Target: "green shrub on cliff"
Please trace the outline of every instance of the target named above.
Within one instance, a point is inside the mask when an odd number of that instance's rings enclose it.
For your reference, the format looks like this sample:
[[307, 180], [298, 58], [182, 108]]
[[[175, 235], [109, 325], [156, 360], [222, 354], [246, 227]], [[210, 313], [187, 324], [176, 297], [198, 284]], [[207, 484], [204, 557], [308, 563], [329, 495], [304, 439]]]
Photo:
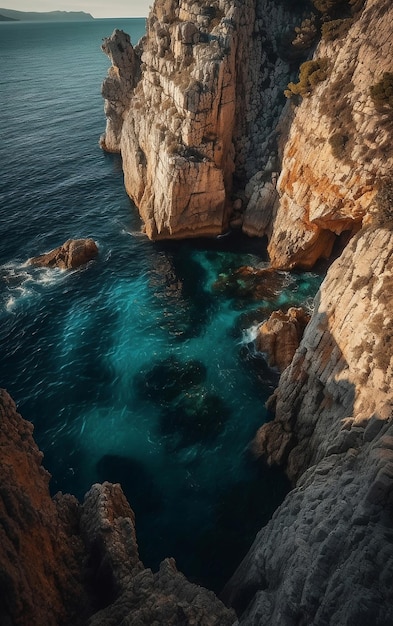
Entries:
[[347, 156], [346, 148], [348, 141], [348, 136], [341, 133], [334, 133], [329, 139], [329, 143], [331, 147], [332, 153], [334, 157], [340, 160], [345, 160]]
[[379, 225], [393, 224], [393, 172], [391, 175], [381, 178], [377, 187], [377, 192], [375, 196], [373, 206], [370, 211], [373, 223]]
[[307, 61], [300, 66], [299, 81], [298, 83], [289, 82], [287, 90], [283, 91], [287, 98], [291, 98], [294, 95], [304, 97], [310, 95], [314, 87], [328, 77], [328, 68], [329, 64], [327, 58], [321, 58], [313, 60]]
[[322, 38], [327, 41], [332, 41], [346, 35], [350, 27], [353, 23], [353, 18], [347, 18], [343, 19], [331, 20], [323, 23], [321, 28]]
[[312, 0], [314, 7], [321, 13], [325, 15], [327, 14], [337, 16], [348, 14], [354, 14], [361, 10], [366, 0]]
[[377, 107], [384, 107], [393, 108], [393, 73], [385, 72], [382, 78], [379, 82], [374, 85], [370, 87], [370, 94], [372, 99], [374, 103]]

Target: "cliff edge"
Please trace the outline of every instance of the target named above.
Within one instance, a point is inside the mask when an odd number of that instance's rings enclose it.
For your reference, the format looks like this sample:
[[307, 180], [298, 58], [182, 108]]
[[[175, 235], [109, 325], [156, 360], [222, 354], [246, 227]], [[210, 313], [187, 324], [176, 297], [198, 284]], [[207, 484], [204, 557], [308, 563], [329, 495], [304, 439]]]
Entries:
[[240, 227], [244, 208], [243, 188], [249, 178], [268, 162], [273, 163], [276, 154], [275, 127], [285, 103], [284, 90], [291, 76], [291, 61], [281, 54], [280, 40], [301, 21], [302, 10], [268, 0], [215, 0], [209, 3], [199, 3], [192, 0], [156, 0], [147, 19], [147, 34], [134, 48], [125, 33], [117, 31], [104, 41], [102, 48], [113, 64], [102, 86], [107, 119], [106, 130], [101, 140], [102, 147], [108, 151], [121, 152], [126, 190], [137, 206], [143, 221], [146, 234], [152, 239], [215, 236], [234, 226]]
[[314, 312], [290, 366], [284, 371], [271, 403], [275, 408], [275, 419], [261, 427], [254, 441], [254, 451], [265, 456], [270, 463], [284, 463], [295, 486], [268, 525], [260, 532], [247, 556], [227, 586], [223, 596], [240, 614], [239, 625], [350, 624], [386, 625], [393, 622], [393, 407], [392, 385], [393, 365], [393, 319], [391, 305], [393, 294], [393, 221], [384, 226], [366, 228], [354, 237], [341, 256], [331, 267], [316, 299]]
[[73, 496], [58, 493], [52, 500], [49, 493], [50, 476], [41, 464], [43, 456], [32, 438], [33, 426], [18, 414], [14, 403], [6, 391], [0, 390], [0, 606], [0, 624], [13, 626], [44, 625], [48, 626], [71, 625], [107, 626], [124, 623], [137, 626], [148, 624], [230, 626], [235, 618], [233, 611], [224, 607], [212, 592], [190, 583], [177, 569], [173, 558], [163, 561], [157, 574], [145, 568], [139, 559], [135, 530], [135, 517], [119, 485], [107, 483], [93, 485], [81, 505]]

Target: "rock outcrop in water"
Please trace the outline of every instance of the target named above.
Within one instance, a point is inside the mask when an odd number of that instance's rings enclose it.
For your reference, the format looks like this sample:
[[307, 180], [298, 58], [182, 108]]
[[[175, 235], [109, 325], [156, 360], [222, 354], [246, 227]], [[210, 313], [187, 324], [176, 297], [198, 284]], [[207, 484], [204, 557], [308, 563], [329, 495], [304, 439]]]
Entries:
[[191, 0], [155, 2], [148, 19], [146, 37], [133, 49], [122, 32], [116, 31], [103, 43], [103, 49], [111, 59], [113, 66], [103, 84], [103, 94], [106, 100], [107, 126], [101, 144], [105, 149], [121, 151], [126, 190], [138, 207], [148, 236], [153, 239], [213, 236], [225, 231], [231, 223], [238, 223], [243, 199], [233, 196], [233, 175], [245, 182], [268, 161], [272, 165], [276, 151], [274, 128], [285, 101], [283, 91], [291, 75], [289, 61], [279, 55], [279, 43], [285, 32], [301, 20], [300, 14], [270, 0], [215, 0], [209, 3], [198, 3]]
[[0, 624], [16, 626], [39, 625], [58, 626], [62, 624], [102, 626], [125, 623], [136, 626], [142, 624], [166, 624], [176, 626], [199, 623], [208, 626], [231, 626], [235, 618], [233, 611], [226, 608], [210, 591], [188, 582], [178, 570], [172, 558], [163, 561], [157, 574], [145, 568], [139, 559], [135, 530], [134, 515], [119, 485], [108, 483], [93, 485], [81, 506], [74, 497], [59, 493], [52, 499], [49, 494], [50, 475], [41, 465], [43, 455], [38, 449], [32, 437], [33, 426], [18, 414], [14, 403], [6, 391], [0, 389], [0, 539]]
[[29, 263], [34, 266], [64, 269], [75, 269], [87, 263], [98, 255], [98, 247], [93, 239], [87, 239], [67, 240], [63, 245], [56, 248], [45, 254], [29, 259]]
[[259, 326], [257, 336], [255, 340], [255, 346], [257, 351], [265, 353], [268, 358], [269, 367], [277, 367], [281, 372], [290, 364], [302, 338], [304, 330], [310, 318], [310, 316], [301, 308], [290, 307], [286, 313], [280, 310], [273, 312], [267, 321]]

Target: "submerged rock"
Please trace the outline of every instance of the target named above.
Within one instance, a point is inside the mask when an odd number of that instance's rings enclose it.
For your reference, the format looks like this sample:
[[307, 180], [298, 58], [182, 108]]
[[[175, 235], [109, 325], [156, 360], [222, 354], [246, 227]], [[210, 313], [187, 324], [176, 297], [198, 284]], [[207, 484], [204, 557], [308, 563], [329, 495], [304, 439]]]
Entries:
[[219, 276], [218, 280], [214, 283], [213, 288], [217, 291], [223, 293], [228, 297], [233, 297], [254, 300], [270, 300], [275, 299], [288, 281], [288, 274], [269, 268], [260, 269], [249, 266], [242, 266], [230, 274], [224, 274]]
[[184, 362], [173, 356], [171, 356], [166, 359], [158, 363], [149, 370], [138, 373], [134, 378], [134, 383], [140, 395], [144, 397], [149, 398], [161, 404], [162, 402], [167, 403], [172, 401], [182, 393], [193, 387], [202, 383], [206, 377], [206, 367], [202, 362], [195, 360]]
[[224, 428], [226, 422], [230, 416], [230, 410], [221, 398], [215, 394], [199, 392], [185, 394], [173, 405], [163, 411], [160, 418], [160, 429], [163, 434], [173, 434], [177, 435], [179, 440], [178, 446], [183, 447], [199, 443], [207, 444], [215, 439]]
[[74, 269], [87, 263], [98, 255], [98, 247], [93, 239], [84, 239], [68, 240], [62, 245], [45, 254], [29, 259], [29, 264], [41, 267], [56, 267], [60, 269]]

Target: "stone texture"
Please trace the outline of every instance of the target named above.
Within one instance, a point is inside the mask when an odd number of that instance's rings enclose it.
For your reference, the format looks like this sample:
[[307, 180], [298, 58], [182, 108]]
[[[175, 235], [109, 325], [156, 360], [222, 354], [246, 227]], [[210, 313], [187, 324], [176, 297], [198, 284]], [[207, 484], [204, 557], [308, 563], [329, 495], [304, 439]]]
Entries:
[[107, 120], [106, 130], [100, 140], [101, 147], [109, 152], [119, 153], [121, 133], [123, 122], [123, 116], [129, 105], [132, 91], [140, 77], [140, 50], [138, 46], [134, 48], [131, 43], [129, 35], [116, 28], [111, 37], [105, 39], [101, 47], [103, 51], [109, 58], [112, 64], [102, 85], [102, 94], [105, 99], [105, 113]]
[[[393, 295], [393, 231], [383, 228], [366, 228], [352, 239], [339, 259], [332, 264], [315, 300], [315, 310], [301, 343], [290, 366], [283, 374], [274, 397], [276, 416], [275, 421], [263, 426], [256, 439], [256, 447], [266, 451], [269, 446], [281, 451], [268, 454], [268, 461], [278, 463], [286, 462], [290, 476], [295, 480], [309, 465], [318, 461], [337, 446], [346, 446], [351, 428], [365, 425], [372, 416], [387, 420], [391, 415], [392, 401], [391, 393], [393, 348], [391, 341], [393, 326], [391, 303]], [[275, 433], [272, 441], [268, 433], [272, 428]], [[284, 448], [278, 441], [282, 438], [286, 441]]]
[[[335, 239], [343, 232], [356, 232], [370, 213], [378, 179], [392, 171], [393, 166], [392, 131], [392, 115], [389, 109], [377, 109], [370, 96], [370, 87], [380, 80], [384, 72], [393, 72], [393, 40], [392, 33], [393, 7], [390, 0], [367, 0], [364, 10], [344, 37], [332, 42], [320, 41], [313, 58], [326, 58], [329, 64], [328, 79], [318, 84], [309, 97], [305, 97], [293, 113], [293, 117], [281, 139], [283, 143], [282, 169], [277, 182], [278, 197], [274, 206], [271, 224], [264, 229], [270, 235], [269, 252], [273, 266], [283, 268], [299, 267], [310, 268], [320, 257], [329, 258]], [[247, 212], [271, 212], [272, 198], [264, 199], [265, 187], [253, 186], [253, 194]], [[336, 137], [343, 141], [344, 149], [338, 154], [329, 142]]]
[[107, 483], [94, 485], [86, 496], [82, 506], [73, 496], [58, 493], [52, 500], [49, 494], [49, 473], [41, 466], [42, 456], [32, 437], [33, 426], [18, 414], [14, 403], [6, 391], [0, 389], [0, 623], [5, 626], [60, 625], [118, 626], [122, 624], [142, 625], [164, 624], [179, 626], [199, 624], [203, 626], [230, 626], [235, 620], [234, 612], [223, 605], [212, 592], [189, 582], [177, 569], [173, 559], [165, 559], [157, 573], [145, 568], [139, 559], [135, 530], [135, 517], [119, 485]]
[[265, 456], [270, 463], [285, 463], [289, 475], [296, 486], [276, 512], [268, 526], [259, 533], [250, 551], [224, 591], [223, 598], [237, 609], [241, 626], [279, 624], [285, 626], [299, 624], [326, 625], [370, 624], [386, 626], [393, 621], [393, 425], [392, 417], [393, 321], [391, 304], [393, 296], [393, 232], [388, 228], [365, 228], [353, 238], [342, 255], [331, 267], [315, 301], [315, 309], [291, 364], [282, 374], [271, 405], [277, 411], [274, 420], [260, 428], [254, 443], [254, 451]]
[[[154, 4], [147, 21], [147, 35], [134, 50], [119, 30], [104, 42], [103, 49], [110, 57], [113, 65], [103, 86], [107, 125], [101, 144], [104, 149], [121, 151], [126, 190], [139, 209], [147, 235], [153, 239], [218, 235], [227, 229], [229, 224], [241, 225], [239, 206], [233, 196], [233, 173], [243, 183], [276, 153], [274, 128], [284, 104], [283, 91], [291, 75], [289, 62], [279, 56], [278, 43], [285, 31], [300, 20], [300, 12], [291, 10], [270, 0], [215, 0], [207, 5], [189, 0], [165, 0]], [[121, 45], [122, 54], [113, 55]], [[139, 81], [139, 57], [141, 61], [141, 75]]]
[[63, 245], [45, 254], [29, 259], [30, 264], [41, 267], [56, 267], [60, 269], [75, 269], [95, 258], [98, 254], [98, 249], [96, 244], [93, 239], [82, 239], [72, 240], [66, 241]]
[[267, 354], [269, 367], [277, 367], [281, 372], [290, 364], [302, 338], [304, 330], [310, 318], [310, 316], [301, 308], [290, 307], [286, 313], [280, 310], [272, 313], [268, 320], [267, 320], [259, 326], [255, 342], [256, 350]]
[[224, 591], [223, 599], [238, 609], [238, 626], [294, 626], [298, 624], [317, 626], [333, 625], [387, 626], [393, 622], [393, 519], [392, 515], [393, 495], [393, 450], [389, 444], [393, 431], [391, 422], [378, 420], [379, 430], [371, 442], [364, 443], [364, 433], [360, 432], [353, 447], [331, 454], [306, 471], [265, 528], [261, 530], [248, 554]]
[[20, 417], [11, 398], [4, 390], [0, 390], [0, 588], [0, 623], [6, 626], [30, 626], [34, 624], [45, 624], [53, 626], [70, 622], [79, 625], [78, 615], [83, 598], [82, 575], [80, 569], [80, 556], [82, 552], [82, 541], [73, 534], [69, 524], [62, 520], [73, 518], [77, 502], [71, 498], [61, 502], [60, 513], [54, 501], [50, 498], [48, 485], [50, 476], [41, 464], [43, 455], [38, 449], [32, 437], [33, 426]]

